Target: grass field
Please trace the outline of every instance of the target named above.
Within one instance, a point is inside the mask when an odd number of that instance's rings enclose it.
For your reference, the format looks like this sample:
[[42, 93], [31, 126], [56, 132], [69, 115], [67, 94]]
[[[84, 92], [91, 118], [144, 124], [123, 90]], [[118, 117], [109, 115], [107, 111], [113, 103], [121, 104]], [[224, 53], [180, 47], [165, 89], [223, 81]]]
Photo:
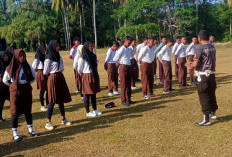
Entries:
[[[74, 76], [72, 66], [72, 61], [68, 60], [68, 52], [62, 52], [65, 68], [64, 74], [72, 96], [72, 102], [66, 105], [66, 116], [73, 124], [68, 127], [60, 125], [61, 120], [57, 104], [54, 112], [52, 121], [56, 128], [52, 131], [45, 130], [46, 116], [45, 112], [40, 111], [40, 104], [38, 98], [39, 92], [36, 88], [36, 83], [33, 83], [33, 112], [34, 126], [36, 131], [41, 134], [39, 137], [33, 138], [27, 135], [27, 128], [24, 117], [20, 118], [19, 123], [19, 133], [26, 136], [22, 142], [14, 143], [12, 139], [12, 134], [10, 120], [9, 102], [6, 102], [3, 114], [7, 121], [0, 124], [0, 156], [75, 156], [79, 157], [90, 156], [105, 156], [110, 157], [129, 156], [133, 157], [140, 156], [167, 156], [174, 157], [187, 156], [194, 157], [203, 156], [230, 157], [232, 153], [232, 90], [232, 48], [222, 49], [217, 49], [217, 99], [219, 107], [218, 113], [219, 119], [213, 122], [211, 127], [197, 128], [194, 124], [202, 118], [198, 96], [194, 86], [190, 86], [185, 89], [179, 89], [176, 79], [174, 82], [174, 88], [178, 90], [168, 95], [163, 95], [161, 86], [154, 89], [156, 96], [149, 100], [142, 100], [141, 83], [137, 83], [138, 90], [133, 91], [132, 100], [138, 102], [128, 108], [121, 106], [119, 97], [107, 97], [108, 90], [104, 88], [107, 84], [107, 74], [103, 67], [106, 50], [98, 50], [99, 69], [102, 91], [97, 94], [98, 107], [104, 114], [95, 118], [86, 118], [82, 100], [79, 95], [75, 94]], [[104, 105], [110, 101], [115, 101], [117, 108], [105, 109]], [[27, 54], [28, 61], [32, 63], [35, 54]]]

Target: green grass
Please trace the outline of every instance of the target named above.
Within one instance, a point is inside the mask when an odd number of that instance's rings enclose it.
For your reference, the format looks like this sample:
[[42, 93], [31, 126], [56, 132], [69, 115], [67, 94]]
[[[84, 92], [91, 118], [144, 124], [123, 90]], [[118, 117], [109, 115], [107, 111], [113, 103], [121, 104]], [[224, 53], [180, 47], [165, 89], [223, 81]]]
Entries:
[[[113, 156], [117, 157], [122, 156], [169, 156], [173, 157], [188, 156], [226, 156], [230, 157], [232, 153], [232, 106], [231, 92], [232, 90], [232, 48], [224, 49], [221, 48], [217, 50], [217, 81], [218, 87], [216, 92], [219, 108], [218, 113], [219, 119], [213, 122], [213, 126], [200, 128], [194, 126], [194, 123], [202, 119], [202, 115], [197, 93], [193, 86], [183, 89], [179, 89], [176, 80], [174, 80], [174, 87], [177, 91], [169, 95], [162, 95], [162, 88], [155, 88], [155, 97], [149, 100], [142, 100], [141, 83], [137, 84], [138, 90], [133, 91], [132, 100], [139, 102], [128, 108], [120, 106], [120, 97], [107, 97], [108, 91], [103, 87], [107, 86], [107, 74], [103, 67], [105, 56], [107, 50], [98, 50], [99, 67], [102, 91], [97, 96], [98, 107], [104, 114], [95, 118], [86, 118], [82, 100], [79, 95], [75, 94], [74, 76], [72, 66], [72, 61], [68, 59], [68, 52], [62, 52], [65, 68], [64, 74], [74, 101], [65, 105], [67, 118], [74, 124], [68, 127], [60, 125], [61, 119], [57, 105], [52, 118], [53, 125], [57, 128], [52, 131], [45, 130], [46, 116], [45, 112], [40, 111], [40, 104], [38, 98], [39, 92], [36, 88], [36, 83], [33, 83], [33, 95], [34, 99], [33, 104], [33, 112], [34, 124], [35, 130], [42, 135], [33, 139], [27, 135], [27, 128], [24, 117], [20, 118], [19, 123], [19, 133], [26, 136], [22, 142], [16, 143], [12, 142], [12, 133], [10, 123], [10, 119], [9, 102], [6, 102], [3, 114], [7, 121], [0, 124], [0, 156], [93, 156], [105, 156], [109, 157]], [[115, 101], [117, 108], [105, 109], [104, 105], [110, 101]], [[34, 54], [27, 54], [28, 61], [32, 64]]]

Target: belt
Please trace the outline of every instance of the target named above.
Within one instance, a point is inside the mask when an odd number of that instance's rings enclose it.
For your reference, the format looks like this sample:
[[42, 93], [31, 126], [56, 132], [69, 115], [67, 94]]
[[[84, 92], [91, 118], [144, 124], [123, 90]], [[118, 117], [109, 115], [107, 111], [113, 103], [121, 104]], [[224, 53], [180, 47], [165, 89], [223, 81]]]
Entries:
[[120, 64], [118, 65], [123, 66], [130, 67], [132, 65]]
[[203, 72], [201, 71], [195, 71], [195, 73], [197, 77], [197, 81], [200, 82], [201, 82], [201, 76], [204, 75], [207, 77], [208, 77], [212, 74], [215, 74], [215, 71], [207, 70]]

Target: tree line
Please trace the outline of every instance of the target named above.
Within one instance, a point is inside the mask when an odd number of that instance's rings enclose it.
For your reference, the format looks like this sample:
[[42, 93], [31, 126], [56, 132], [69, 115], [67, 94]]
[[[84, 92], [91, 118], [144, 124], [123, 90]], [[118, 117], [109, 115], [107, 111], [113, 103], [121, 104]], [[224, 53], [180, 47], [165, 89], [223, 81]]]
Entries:
[[169, 38], [174, 38], [178, 36], [185, 36], [190, 40], [192, 36], [195, 36], [200, 29], [205, 29], [216, 36], [217, 41], [227, 41], [231, 40], [232, 26], [231, 27], [232, 7], [232, 0], [223, 1], [213, 0], [0, 0], [0, 50], [5, 48], [7, 44], [17, 47], [21, 47], [28, 51], [33, 51], [38, 45], [47, 43], [52, 39], [58, 39], [63, 49], [70, 49], [72, 42], [72, 38], [76, 36], [80, 37], [82, 41], [91, 40], [95, 41], [98, 47], [105, 47], [109, 45], [118, 38], [123, 38], [129, 35], [134, 37], [139, 41], [148, 36], [158, 36], [156, 37], [166, 36]]

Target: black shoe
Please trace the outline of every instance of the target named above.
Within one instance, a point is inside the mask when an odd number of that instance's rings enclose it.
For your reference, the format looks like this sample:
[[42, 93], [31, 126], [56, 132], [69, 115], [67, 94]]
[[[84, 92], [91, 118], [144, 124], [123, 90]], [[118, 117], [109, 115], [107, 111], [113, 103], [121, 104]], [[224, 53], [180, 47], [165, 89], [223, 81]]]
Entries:
[[204, 114], [203, 119], [201, 122], [197, 123], [196, 122], [196, 126], [200, 127], [203, 126], [210, 126], [211, 124], [209, 117], [209, 115], [205, 115]]
[[32, 133], [29, 132], [28, 134], [33, 137], [40, 136], [34, 131], [30, 132]]
[[[22, 136], [16, 136], [14, 138], [13, 136], [13, 140], [16, 142], [18, 142], [22, 141]], [[19, 138], [16, 138], [17, 137]]]
[[127, 107], [131, 105], [130, 104], [126, 102], [123, 102], [120, 104]]
[[190, 83], [193, 85], [195, 85], [197, 83], [193, 81], [193, 82]]
[[172, 92], [177, 91], [175, 89], [171, 89], [168, 91]]
[[179, 85], [180, 88], [185, 88], [187, 87], [183, 85]]
[[129, 101], [129, 104], [135, 104], [137, 102], [133, 101]]
[[5, 120], [6, 119], [0, 118], [0, 122], [4, 122]]

